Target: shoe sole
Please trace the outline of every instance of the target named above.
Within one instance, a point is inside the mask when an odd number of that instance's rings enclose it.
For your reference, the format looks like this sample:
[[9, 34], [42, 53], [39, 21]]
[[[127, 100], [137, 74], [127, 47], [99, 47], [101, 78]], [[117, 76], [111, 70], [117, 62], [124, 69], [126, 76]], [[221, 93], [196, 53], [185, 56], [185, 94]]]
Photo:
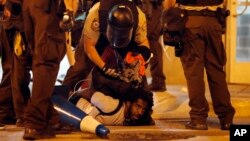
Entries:
[[5, 130], [5, 127], [4, 126], [0, 126], [0, 130]]
[[27, 137], [23, 136], [23, 139], [26, 140], [32, 140], [45, 139], [49, 139], [57, 137], [55, 136], [43, 136], [33, 137], [25, 136]]
[[186, 126], [186, 129], [197, 130], [208, 130], [208, 127], [204, 128], [206, 127], [202, 128], [198, 128], [194, 126]]

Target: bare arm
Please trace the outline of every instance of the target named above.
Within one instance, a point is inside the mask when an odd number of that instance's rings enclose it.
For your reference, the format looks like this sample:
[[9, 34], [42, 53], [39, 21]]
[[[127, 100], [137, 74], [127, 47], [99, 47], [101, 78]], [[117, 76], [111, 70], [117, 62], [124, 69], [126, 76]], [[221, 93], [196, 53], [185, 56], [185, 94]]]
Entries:
[[84, 43], [84, 50], [85, 52], [88, 56], [90, 60], [100, 68], [104, 68], [103, 67], [105, 64], [103, 60], [102, 60], [95, 47], [96, 43], [96, 41], [94, 41], [89, 38], [85, 36], [83, 40], [84, 40], [83, 45]]
[[96, 49], [96, 44], [100, 35], [99, 18], [99, 9], [100, 3], [96, 3], [90, 10], [85, 22], [84, 27], [82, 34], [81, 43], [83, 44], [84, 50], [88, 57], [94, 64], [100, 68], [104, 68], [103, 67], [105, 64], [103, 60], [101, 58]]

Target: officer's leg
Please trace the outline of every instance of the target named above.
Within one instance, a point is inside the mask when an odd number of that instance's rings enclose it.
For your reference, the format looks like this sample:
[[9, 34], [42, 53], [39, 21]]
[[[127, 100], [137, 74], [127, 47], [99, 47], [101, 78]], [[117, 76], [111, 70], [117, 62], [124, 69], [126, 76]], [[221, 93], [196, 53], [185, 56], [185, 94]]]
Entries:
[[150, 45], [152, 53], [154, 54], [153, 58], [151, 58], [150, 63], [150, 68], [152, 79], [152, 90], [157, 90], [157, 87], [160, 90], [166, 90], [165, 81], [165, 75], [163, 73], [163, 63], [162, 48], [158, 40], [149, 40]]
[[200, 30], [196, 30], [195, 28], [193, 29], [186, 29], [184, 37], [185, 37], [185, 40], [183, 52], [181, 56], [181, 61], [183, 68], [185, 77], [187, 81], [188, 90], [189, 98], [189, 106], [191, 107], [191, 111], [189, 112], [191, 120], [191, 121], [199, 123], [205, 123], [207, 118], [209, 109], [207, 100], [206, 100], [205, 96], [205, 92], [204, 71], [204, 54], [205, 44], [203, 40], [196, 36], [199, 36]]
[[209, 25], [214, 27], [207, 27], [211, 29], [209, 31], [210, 37], [208, 42], [208, 46], [206, 50], [206, 58], [207, 62], [205, 65], [206, 68], [210, 91], [213, 103], [213, 105], [215, 112], [218, 116], [220, 120], [221, 123], [232, 123], [233, 118], [235, 111], [231, 104], [229, 91], [227, 86], [226, 79], [226, 75], [224, 69], [224, 68], [226, 61], [226, 54], [222, 41], [222, 33], [218, 32], [221, 27], [221, 25], [215, 20], [210, 20]]
[[23, 116], [24, 110], [27, 105], [28, 100], [30, 97], [30, 92], [29, 85], [31, 76], [29, 72], [31, 68], [30, 69], [30, 64], [31, 58], [26, 57], [26, 51], [24, 54], [20, 56], [14, 55], [13, 58], [13, 62], [12, 81], [12, 87], [13, 99], [15, 110], [17, 121], [16, 125], [19, 126], [23, 126]]
[[0, 123], [5, 124], [15, 124], [15, 116], [13, 104], [11, 88], [11, 77], [12, 61], [12, 57], [13, 53], [11, 49], [10, 48], [7, 36], [5, 30], [4, 30], [1, 25], [0, 29], [1, 31], [0, 30], [1, 35], [0, 36], [2, 44], [0, 50], [1, 48], [2, 56], [1, 60], [2, 66], [2, 70], [3, 72], [1, 81], [0, 86]]

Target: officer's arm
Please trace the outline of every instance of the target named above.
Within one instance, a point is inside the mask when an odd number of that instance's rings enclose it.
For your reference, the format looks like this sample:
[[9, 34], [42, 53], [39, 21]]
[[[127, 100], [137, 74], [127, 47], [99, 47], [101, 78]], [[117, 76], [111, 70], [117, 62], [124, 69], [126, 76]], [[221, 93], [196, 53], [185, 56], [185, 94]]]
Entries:
[[138, 26], [136, 30], [135, 37], [135, 42], [136, 42], [138, 46], [137, 50], [141, 55], [142, 53], [143, 59], [144, 57], [145, 62], [148, 62], [151, 56], [151, 51], [149, 49], [149, 42], [147, 36], [147, 26], [146, 22], [147, 23], [145, 14], [138, 8], [138, 15], [139, 19], [138, 22]]
[[148, 39], [145, 39], [145, 40], [138, 44], [138, 46], [144, 46], [148, 48], [149, 48], [149, 43]]
[[149, 42], [147, 38], [147, 30], [146, 17], [144, 13], [138, 8], [137, 7], [138, 13], [138, 24], [137, 28], [135, 32], [135, 42], [136, 42], [138, 46], [144, 46], [149, 48]]
[[228, 0], [223, 0], [223, 4], [224, 8], [228, 9], [227, 8], [228, 4]]
[[167, 9], [174, 6], [176, 2], [176, 0], [165, 0], [164, 5], [164, 9]]
[[75, 14], [78, 8], [78, 1], [80, 0], [64, 0], [64, 3], [67, 10], [72, 11], [73, 11], [74, 15]]
[[85, 20], [83, 32], [82, 31], [81, 43], [83, 43], [84, 50], [87, 55], [92, 62], [100, 68], [103, 68], [105, 64], [99, 55], [97, 51], [95, 46], [97, 42], [100, 35], [99, 26], [99, 9], [100, 3], [96, 3], [89, 11], [89, 13]]
[[84, 50], [87, 55], [92, 62], [100, 68], [103, 68], [105, 64], [98, 53], [95, 47], [96, 43], [96, 41], [94, 41], [86, 36], [83, 37], [84, 43], [83, 41], [84, 46]]

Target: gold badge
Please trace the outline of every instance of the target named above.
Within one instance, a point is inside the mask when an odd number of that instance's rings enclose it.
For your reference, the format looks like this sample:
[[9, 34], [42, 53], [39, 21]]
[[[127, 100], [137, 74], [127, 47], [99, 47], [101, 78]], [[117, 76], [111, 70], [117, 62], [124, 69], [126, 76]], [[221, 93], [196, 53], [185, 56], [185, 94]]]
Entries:
[[91, 24], [91, 29], [96, 32], [99, 31], [99, 21], [96, 19], [94, 19]]

